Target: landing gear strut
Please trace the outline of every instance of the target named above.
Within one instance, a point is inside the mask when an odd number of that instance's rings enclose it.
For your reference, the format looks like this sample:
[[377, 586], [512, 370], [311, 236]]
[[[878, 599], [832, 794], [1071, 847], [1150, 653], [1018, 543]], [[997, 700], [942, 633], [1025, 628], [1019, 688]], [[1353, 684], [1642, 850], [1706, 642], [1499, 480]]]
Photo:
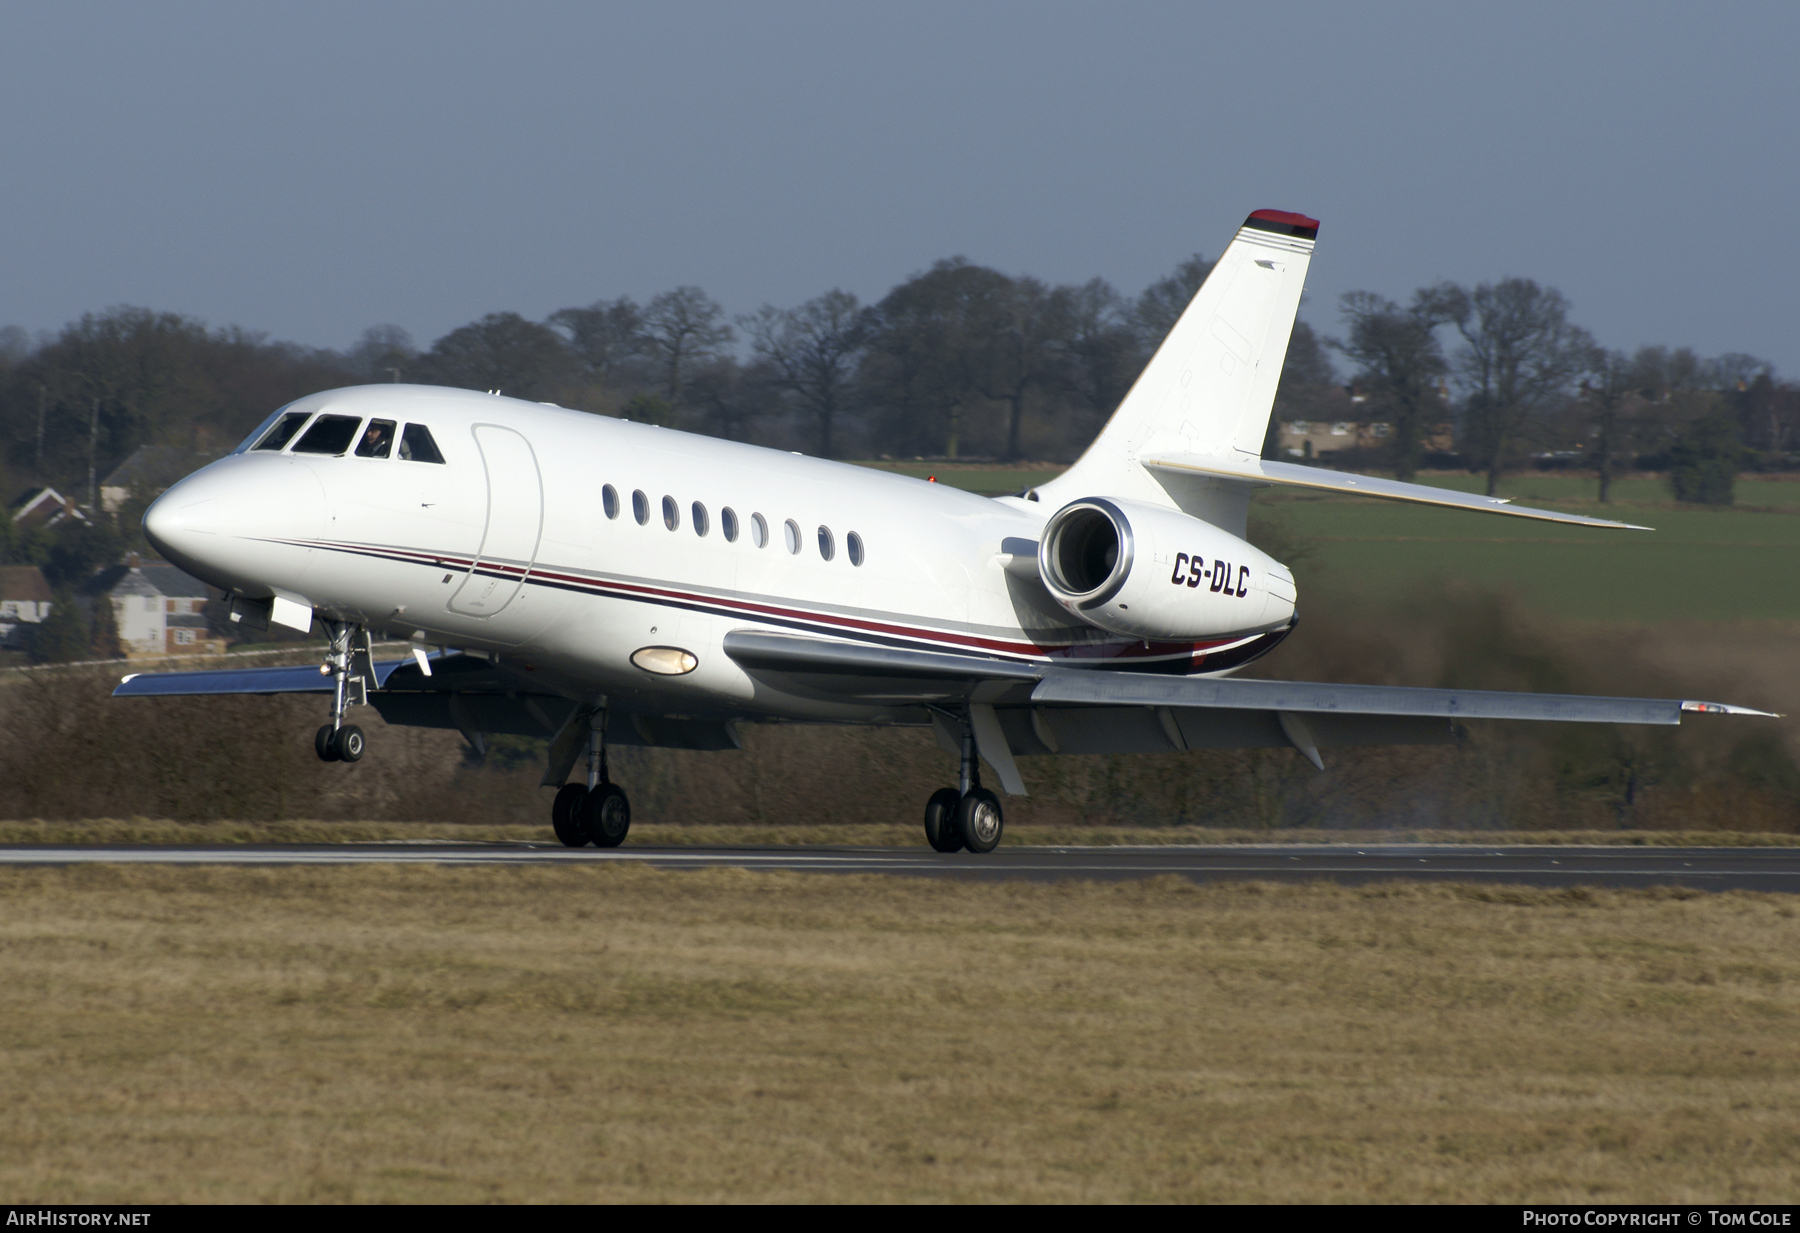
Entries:
[[998, 796], [981, 786], [973, 727], [965, 712], [960, 718], [960, 754], [959, 783], [956, 788], [941, 788], [927, 802], [924, 822], [927, 841], [934, 850], [948, 854], [964, 849], [980, 854], [991, 852], [998, 846], [1003, 832], [1003, 814]]
[[569, 783], [559, 789], [552, 806], [553, 827], [558, 840], [568, 847], [580, 847], [590, 843], [600, 847], [617, 847], [625, 840], [630, 824], [629, 800], [623, 790], [609, 781], [605, 743], [608, 709], [603, 698], [590, 715], [586, 783]]
[[333, 702], [330, 722], [315, 733], [315, 752], [322, 761], [356, 762], [362, 758], [366, 749], [364, 733], [357, 725], [342, 723], [347, 706], [366, 703], [367, 684], [365, 673], [372, 661], [370, 637], [365, 627], [345, 622], [325, 621], [331, 642], [320, 672], [333, 678]]

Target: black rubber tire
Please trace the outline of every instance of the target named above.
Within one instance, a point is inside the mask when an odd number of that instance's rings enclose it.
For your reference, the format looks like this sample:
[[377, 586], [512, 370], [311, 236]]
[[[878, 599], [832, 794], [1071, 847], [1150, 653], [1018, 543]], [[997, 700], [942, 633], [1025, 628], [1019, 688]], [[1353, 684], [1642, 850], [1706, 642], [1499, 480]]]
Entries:
[[964, 847], [971, 852], [981, 854], [989, 853], [997, 847], [1002, 836], [1004, 824], [1000, 801], [996, 794], [986, 789], [976, 788], [962, 798], [957, 815], [957, 829]]
[[620, 846], [628, 834], [630, 822], [629, 798], [617, 784], [601, 784], [582, 801], [579, 814], [593, 842], [597, 847], [612, 848]]
[[315, 751], [320, 760], [324, 762], [332, 762], [338, 760], [335, 743], [335, 730], [330, 724], [320, 727], [315, 735]]
[[332, 741], [333, 752], [338, 760], [348, 763], [360, 761], [366, 751], [366, 742], [362, 730], [357, 725], [344, 725], [338, 729]]
[[928, 843], [936, 852], [951, 853], [961, 850], [963, 844], [957, 820], [961, 797], [955, 788], [941, 788], [933, 794], [926, 804], [924, 825]]
[[553, 829], [557, 839], [567, 847], [578, 848], [587, 845], [592, 839], [585, 823], [581, 807], [588, 794], [585, 784], [570, 783], [559, 789], [552, 806]]

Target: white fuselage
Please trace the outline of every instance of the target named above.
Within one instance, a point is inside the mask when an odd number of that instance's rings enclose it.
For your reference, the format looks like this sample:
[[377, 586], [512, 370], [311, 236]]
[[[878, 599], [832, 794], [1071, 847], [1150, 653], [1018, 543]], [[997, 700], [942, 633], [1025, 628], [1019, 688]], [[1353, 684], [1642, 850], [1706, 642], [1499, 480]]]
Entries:
[[[172, 487], [146, 513], [146, 531], [164, 555], [209, 582], [250, 600], [275, 596], [325, 616], [432, 643], [497, 653], [568, 697], [629, 696], [669, 713], [880, 721], [884, 708], [776, 694], [740, 669], [720, 646], [731, 629], [760, 629], [1016, 659], [1193, 672], [1287, 624], [1292, 612], [1256, 601], [1205, 641], [1157, 642], [1119, 636], [1079, 622], [1050, 599], [1036, 573], [1036, 540], [1052, 508], [1019, 498], [992, 499], [894, 474], [491, 395], [435, 387], [368, 386], [316, 394], [282, 410], [359, 417], [358, 439], [372, 421], [426, 425], [444, 461], [292, 452], [301, 432], [281, 451], [244, 447]], [[687, 650], [699, 665], [683, 676], [654, 675], [631, 662], [646, 646]]]

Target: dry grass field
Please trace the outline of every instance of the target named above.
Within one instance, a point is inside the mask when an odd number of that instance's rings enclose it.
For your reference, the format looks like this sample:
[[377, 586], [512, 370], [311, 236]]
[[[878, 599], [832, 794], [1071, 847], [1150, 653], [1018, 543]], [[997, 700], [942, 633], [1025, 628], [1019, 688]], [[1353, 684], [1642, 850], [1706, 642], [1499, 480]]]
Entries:
[[89, 869], [0, 870], [0, 1197], [6, 1201], [983, 1200], [1796, 1201], [1800, 1190], [1800, 904], [1774, 896], [1391, 887], [1129, 884], [951, 884], [901, 879], [600, 868]]

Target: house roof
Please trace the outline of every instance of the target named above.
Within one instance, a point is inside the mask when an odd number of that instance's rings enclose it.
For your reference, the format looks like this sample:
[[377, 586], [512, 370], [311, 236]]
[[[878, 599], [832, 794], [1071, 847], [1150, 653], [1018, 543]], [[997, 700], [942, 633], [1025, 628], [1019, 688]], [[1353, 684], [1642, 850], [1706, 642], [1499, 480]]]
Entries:
[[22, 528], [45, 527], [52, 526], [69, 516], [85, 522], [86, 517], [71, 499], [48, 487], [43, 487], [28, 491], [13, 501], [8, 508], [13, 521]]
[[217, 453], [170, 446], [141, 446], [101, 481], [101, 487], [128, 489], [139, 483], [153, 491], [163, 491], [180, 479], [219, 457]]
[[23, 601], [50, 602], [53, 598], [49, 585], [38, 567], [26, 565], [0, 566], [0, 601]]

